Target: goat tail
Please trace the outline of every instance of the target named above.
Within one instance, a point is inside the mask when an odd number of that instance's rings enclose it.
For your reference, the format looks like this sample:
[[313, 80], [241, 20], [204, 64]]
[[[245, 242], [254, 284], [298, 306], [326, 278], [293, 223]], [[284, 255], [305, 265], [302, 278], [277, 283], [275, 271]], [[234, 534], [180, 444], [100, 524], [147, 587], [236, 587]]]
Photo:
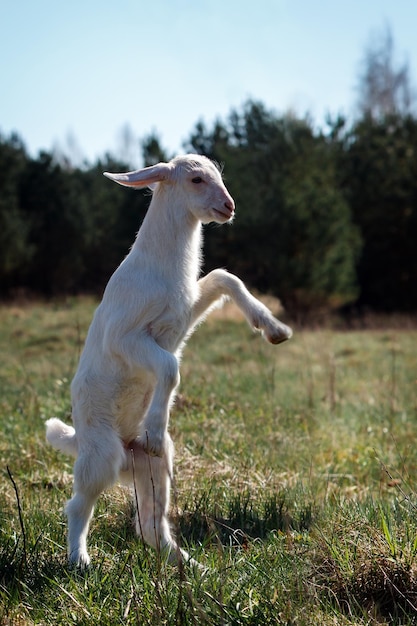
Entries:
[[78, 444], [75, 430], [73, 427], [66, 424], [57, 418], [53, 417], [46, 421], [46, 440], [55, 448], [76, 458], [78, 454]]

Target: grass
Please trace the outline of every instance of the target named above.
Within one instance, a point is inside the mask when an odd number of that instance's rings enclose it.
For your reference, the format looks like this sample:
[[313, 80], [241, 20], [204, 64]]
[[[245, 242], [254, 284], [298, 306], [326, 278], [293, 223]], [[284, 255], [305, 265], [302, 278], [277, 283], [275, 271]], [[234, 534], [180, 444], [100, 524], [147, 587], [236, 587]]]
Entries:
[[171, 519], [179, 540], [208, 570], [204, 577], [189, 569], [163, 565], [133, 534], [131, 496], [119, 486], [100, 497], [90, 532], [90, 550], [94, 565], [84, 574], [67, 568], [65, 550], [66, 525], [61, 509], [71, 493], [72, 461], [48, 447], [44, 439], [44, 420], [53, 415], [70, 419], [69, 386], [95, 304], [87, 298], [59, 303], [0, 307], [0, 425], [0, 623], [7, 625], [54, 624], [213, 624], [217, 625], [294, 624], [417, 624], [417, 447], [417, 403], [416, 330], [386, 329], [348, 331], [298, 329], [290, 343], [272, 348], [240, 322], [227, 317], [210, 321], [193, 335], [183, 356], [181, 389], [171, 419], [171, 432], [176, 445], [176, 467]]

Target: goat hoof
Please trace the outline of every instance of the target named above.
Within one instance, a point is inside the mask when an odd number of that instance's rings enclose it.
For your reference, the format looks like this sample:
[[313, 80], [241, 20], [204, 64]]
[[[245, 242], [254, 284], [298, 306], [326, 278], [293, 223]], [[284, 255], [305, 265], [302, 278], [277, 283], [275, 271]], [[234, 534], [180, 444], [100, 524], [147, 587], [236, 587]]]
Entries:
[[88, 569], [90, 565], [90, 558], [87, 552], [81, 551], [75, 551], [69, 555], [68, 563], [70, 568], [76, 569], [82, 572]]
[[152, 457], [162, 457], [164, 451], [163, 442], [154, 441], [149, 438], [148, 432], [145, 437], [141, 437], [136, 440], [145, 453]]
[[277, 345], [291, 338], [293, 333], [291, 328], [285, 325], [286, 324], [281, 324], [280, 327], [275, 329], [273, 333], [265, 333], [268, 341], [273, 345]]

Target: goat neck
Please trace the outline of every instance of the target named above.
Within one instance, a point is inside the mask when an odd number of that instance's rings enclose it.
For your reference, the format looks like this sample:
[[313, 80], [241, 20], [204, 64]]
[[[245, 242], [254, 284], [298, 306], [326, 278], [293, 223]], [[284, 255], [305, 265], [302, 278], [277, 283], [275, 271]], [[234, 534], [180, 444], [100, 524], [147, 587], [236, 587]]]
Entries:
[[202, 224], [175, 195], [176, 194], [164, 185], [158, 185], [155, 191], [147, 213], [133, 245], [132, 252], [141, 256], [146, 255], [148, 264], [154, 260], [161, 273], [186, 275], [197, 281], [201, 266]]

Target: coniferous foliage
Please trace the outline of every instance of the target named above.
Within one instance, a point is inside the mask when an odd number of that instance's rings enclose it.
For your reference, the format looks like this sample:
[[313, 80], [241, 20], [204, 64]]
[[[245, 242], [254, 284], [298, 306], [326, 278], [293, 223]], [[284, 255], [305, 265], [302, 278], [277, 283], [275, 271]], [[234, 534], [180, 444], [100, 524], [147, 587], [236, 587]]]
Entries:
[[[417, 310], [417, 256], [414, 249], [417, 236], [417, 121], [415, 117], [398, 113], [376, 118], [366, 114], [349, 127], [343, 118], [329, 120], [325, 130], [317, 129], [308, 117], [301, 118], [290, 114], [279, 116], [260, 103], [249, 101], [239, 110], [233, 110], [225, 121], [217, 120], [210, 129], [200, 121], [191, 132], [184, 150], [203, 153], [224, 165], [226, 183], [236, 201], [237, 217], [232, 227], [207, 227], [204, 254], [206, 271], [221, 265], [238, 274], [255, 289], [278, 295], [287, 307], [303, 311], [318, 307], [355, 303], [378, 310]], [[128, 252], [149, 204], [149, 192], [122, 190], [102, 176], [103, 171], [123, 171], [132, 167], [108, 154], [95, 164], [76, 168], [44, 151], [35, 158], [28, 154], [21, 139], [15, 135], [0, 138], [0, 296], [7, 297], [22, 289], [41, 295], [73, 294], [86, 291], [100, 293], [114, 270]], [[156, 134], [150, 134], [142, 143], [143, 165], [169, 159]]]
[[417, 254], [416, 250], [417, 234], [417, 120], [409, 116], [392, 115], [377, 121], [368, 117], [355, 125], [348, 135], [345, 155], [344, 180], [347, 199], [351, 207], [354, 219], [360, 230], [364, 243], [358, 266], [358, 279], [360, 286], [359, 304], [388, 311], [411, 311], [417, 309]]
[[128, 252], [148, 206], [148, 200], [143, 192], [122, 194], [103, 177], [103, 171], [124, 171], [128, 166], [113, 159], [109, 156], [88, 169], [66, 167], [55, 161], [52, 155], [43, 151], [35, 160], [27, 154], [22, 142], [14, 135], [8, 139], [0, 139], [0, 251], [0, 295], [9, 296], [21, 290], [46, 296], [85, 292], [100, 292], [116, 267]]
[[307, 309], [329, 303], [340, 304], [355, 298], [357, 290], [355, 265], [360, 246], [359, 231], [352, 222], [350, 209], [342, 192], [337, 186], [337, 174], [332, 145], [324, 135], [315, 133], [309, 119], [298, 119], [290, 115], [278, 118], [258, 103], [248, 102], [241, 113], [234, 111], [225, 126], [216, 124], [211, 137], [200, 123], [191, 138], [190, 147], [195, 150], [205, 150], [216, 159], [227, 163], [227, 179], [229, 187], [236, 200], [238, 220], [232, 229], [216, 229], [206, 240], [206, 262], [210, 267], [222, 262], [259, 289], [281, 296], [288, 307], [299, 309]]
[[0, 139], [0, 290], [4, 292], [13, 287], [16, 279], [16, 274], [30, 262], [33, 251], [28, 239], [29, 225], [21, 206], [20, 195], [20, 181], [28, 160], [24, 146], [19, 137], [14, 134], [7, 141]]

